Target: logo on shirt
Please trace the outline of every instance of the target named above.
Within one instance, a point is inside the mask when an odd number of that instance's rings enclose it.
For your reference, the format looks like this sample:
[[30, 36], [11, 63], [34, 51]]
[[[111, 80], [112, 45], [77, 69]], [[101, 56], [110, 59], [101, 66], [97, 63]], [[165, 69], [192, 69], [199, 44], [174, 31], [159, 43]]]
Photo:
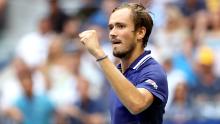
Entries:
[[154, 80], [149, 79], [144, 82], [146, 82], [150, 84], [155, 88], [153, 89], [157, 89], [158, 87], [156, 83], [157, 82], [152, 81]]

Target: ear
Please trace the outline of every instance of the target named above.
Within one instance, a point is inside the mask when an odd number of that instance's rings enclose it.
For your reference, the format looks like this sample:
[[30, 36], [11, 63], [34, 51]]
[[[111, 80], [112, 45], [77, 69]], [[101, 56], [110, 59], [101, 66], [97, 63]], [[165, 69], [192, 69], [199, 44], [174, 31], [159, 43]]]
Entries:
[[137, 39], [139, 40], [143, 39], [146, 33], [146, 28], [144, 27], [140, 27], [137, 31]]

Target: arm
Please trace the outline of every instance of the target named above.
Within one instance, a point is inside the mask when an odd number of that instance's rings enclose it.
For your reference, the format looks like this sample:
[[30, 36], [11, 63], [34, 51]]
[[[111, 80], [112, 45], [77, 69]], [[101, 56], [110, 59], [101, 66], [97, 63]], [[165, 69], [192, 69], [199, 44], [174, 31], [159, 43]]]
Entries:
[[16, 107], [10, 107], [12, 108], [8, 108], [8, 109], [4, 111], [5, 115], [9, 117], [15, 121], [19, 123], [22, 122], [23, 118], [21, 111]]
[[65, 117], [69, 116], [72, 117], [77, 120], [86, 124], [87, 123], [89, 122], [91, 124], [104, 124], [105, 122], [104, 118], [105, 118], [102, 113], [97, 112], [95, 113], [88, 113], [84, 112], [79, 108], [75, 106], [67, 106], [59, 108], [57, 112], [58, 112], [57, 115], [57, 116], [61, 115]]
[[[137, 88], [127, 79], [121, 73], [115, 66], [108, 58], [106, 58], [99, 62], [100, 65], [105, 75], [110, 83], [110, 84], [121, 101], [129, 111], [133, 114], [137, 114], [141, 112], [151, 105], [153, 102], [154, 97], [153, 96], [149, 91], [143, 88]], [[88, 30], [90, 31], [86, 31], [80, 34], [81, 41], [92, 55], [97, 59], [102, 57], [106, 55], [105, 54], [103, 50], [101, 48], [98, 42], [96, 34], [96, 31], [92, 30]]]
[[105, 59], [99, 63], [103, 71], [110, 83], [112, 87], [121, 101], [132, 114], [137, 114], [141, 112], [151, 105], [153, 101], [153, 96], [150, 92], [143, 88], [137, 88], [128, 80], [122, 74], [114, 65], [109, 59]]

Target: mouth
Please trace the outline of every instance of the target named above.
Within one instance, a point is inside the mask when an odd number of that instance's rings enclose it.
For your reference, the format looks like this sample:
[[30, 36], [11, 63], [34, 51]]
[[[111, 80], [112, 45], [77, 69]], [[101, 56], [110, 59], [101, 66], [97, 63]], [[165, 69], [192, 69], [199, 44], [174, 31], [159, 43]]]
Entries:
[[113, 45], [117, 45], [123, 43], [121, 41], [116, 39], [112, 39], [111, 41]]

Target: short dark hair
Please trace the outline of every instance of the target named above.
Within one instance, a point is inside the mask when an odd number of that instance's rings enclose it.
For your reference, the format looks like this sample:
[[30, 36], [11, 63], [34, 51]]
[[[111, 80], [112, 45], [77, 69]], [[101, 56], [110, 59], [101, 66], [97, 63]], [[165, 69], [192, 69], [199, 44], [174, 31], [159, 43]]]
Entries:
[[131, 9], [132, 13], [133, 20], [134, 24], [135, 31], [141, 27], [145, 27], [146, 29], [146, 33], [143, 39], [143, 45], [146, 46], [150, 35], [152, 30], [153, 25], [153, 21], [149, 13], [143, 5], [138, 3], [124, 3], [122, 4], [114, 9], [113, 9], [112, 13], [113, 13], [118, 10], [121, 9], [126, 8]]

